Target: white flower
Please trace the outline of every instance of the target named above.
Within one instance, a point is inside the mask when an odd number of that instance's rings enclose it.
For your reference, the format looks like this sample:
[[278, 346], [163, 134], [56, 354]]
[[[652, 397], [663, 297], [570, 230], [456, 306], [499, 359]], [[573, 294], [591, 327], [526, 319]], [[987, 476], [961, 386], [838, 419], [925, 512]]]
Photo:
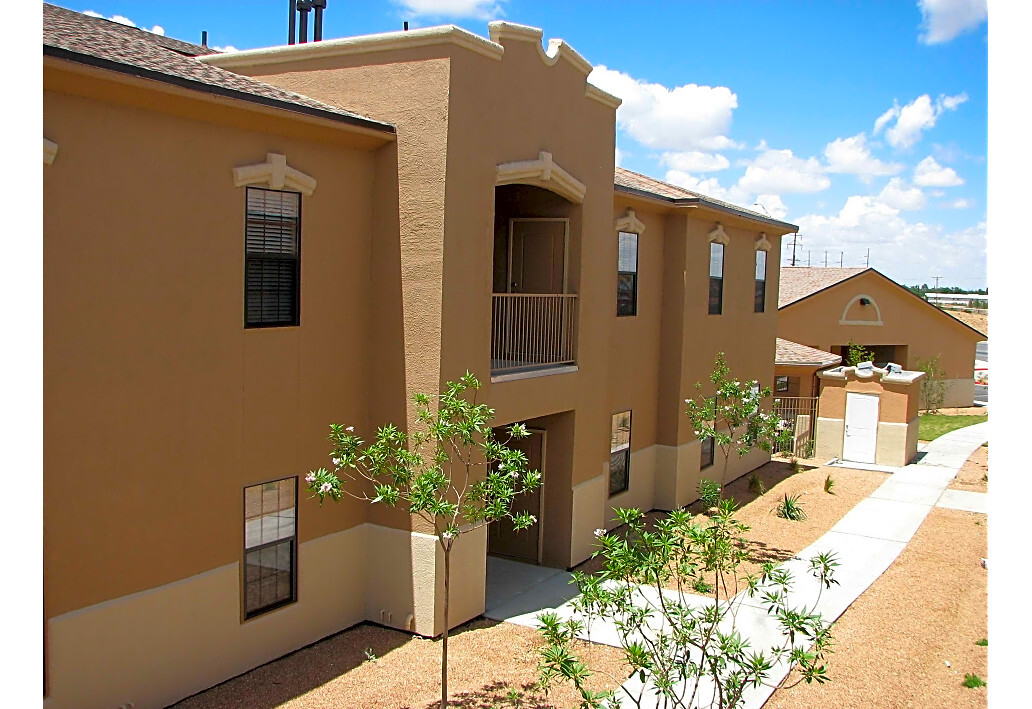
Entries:
[[336, 467], [340, 467], [341, 463], [341, 459], [337, 457], [332, 457], [331, 460]]
[[454, 537], [454, 533], [450, 531], [444, 531], [441, 536], [445, 539], [450, 539]]
[[329, 482], [325, 482], [321, 485], [319, 490], [320, 494], [327, 494], [332, 488], [332, 484]]
[[532, 515], [530, 515], [529, 518], [533, 524], [537, 522], [537, 520], [536, 516]]
[[607, 531], [603, 528], [598, 528], [594, 530], [594, 535], [596, 538], [600, 538], [606, 535]]
[[311, 472], [305, 476], [305, 480], [306, 482], [311, 483], [315, 481], [316, 479], [316, 474], [313, 472]]
[[355, 430], [353, 426], [348, 426], [345, 430], [348, 432], [354, 432], [354, 430]]

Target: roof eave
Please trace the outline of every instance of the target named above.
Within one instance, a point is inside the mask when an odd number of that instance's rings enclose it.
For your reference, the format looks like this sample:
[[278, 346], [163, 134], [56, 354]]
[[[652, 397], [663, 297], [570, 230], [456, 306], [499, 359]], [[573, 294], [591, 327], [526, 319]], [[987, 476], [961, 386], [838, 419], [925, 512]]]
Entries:
[[672, 207], [700, 207], [726, 213], [748, 221], [757, 222], [784, 230], [783, 234], [798, 231], [798, 226], [738, 209], [725, 205], [716, 203], [703, 198], [694, 197], [676, 198], [660, 195], [650, 191], [618, 184], [613, 184], [616, 191], [653, 202], [657, 202]]

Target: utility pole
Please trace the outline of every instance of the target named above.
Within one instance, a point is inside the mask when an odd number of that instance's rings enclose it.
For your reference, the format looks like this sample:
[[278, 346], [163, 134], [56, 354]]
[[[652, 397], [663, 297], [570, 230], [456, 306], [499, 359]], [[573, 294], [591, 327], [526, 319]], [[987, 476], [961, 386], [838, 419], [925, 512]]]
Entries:
[[809, 249], [807, 253], [808, 259], [808, 266], [809, 268], [811, 264], [810, 261], [811, 253]]
[[840, 252], [840, 268], [844, 267], [843, 266], [844, 256], [844, 252]]
[[867, 249], [866, 262], [866, 267], [869, 268], [870, 266], [870, 248]]
[[793, 233], [793, 240], [791, 243], [792, 249], [791, 266], [796, 266], [796, 253], [798, 233]]
[[828, 263], [828, 253], [826, 250], [825, 252], [824, 267], [827, 267]]
[[940, 276], [936, 276], [934, 277], [933, 277], [935, 281], [935, 291], [938, 292], [939, 288], [939, 280], [944, 277]]

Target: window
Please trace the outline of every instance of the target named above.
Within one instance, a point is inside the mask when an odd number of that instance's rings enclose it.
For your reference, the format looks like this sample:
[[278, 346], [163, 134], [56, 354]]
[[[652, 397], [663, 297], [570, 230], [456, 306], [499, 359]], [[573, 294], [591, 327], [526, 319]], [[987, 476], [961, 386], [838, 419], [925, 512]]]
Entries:
[[245, 327], [299, 326], [300, 271], [300, 193], [248, 187], [246, 191], [245, 265]]
[[724, 245], [717, 242], [710, 242], [709, 310], [709, 314], [721, 314], [722, 310], [722, 289], [723, 275]]
[[775, 392], [781, 393], [783, 392], [787, 392], [789, 387], [789, 376], [776, 376], [775, 381]]
[[638, 234], [620, 231], [618, 235], [618, 273], [617, 316], [636, 316], [637, 277]]
[[[700, 466], [700, 470], [712, 466], [714, 463], [715, 438], [708, 438], [701, 441]], [[716, 401], [715, 397], [709, 399], [709, 403], [713, 408], [715, 413]], [[711, 426], [715, 426], [715, 420], [709, 422]]]
[[631, 410], [613, 414], [611, 424], [611, 450], [609, 488], [609, 495], [612, 496], [627, 490], [629, 485]]
[[292, 602], [296, 600], [296, 501], [297, 477], [284, 479], [244, 488], [244, 562], [243, 595], [244, 619], [250, 618]]
[[757, 250], [755, 260], [755, 268], [756, 266], [755, 279], [754, 312], [762, 314], [765, 310], [765, 303], [766, 265], [767, 251]]

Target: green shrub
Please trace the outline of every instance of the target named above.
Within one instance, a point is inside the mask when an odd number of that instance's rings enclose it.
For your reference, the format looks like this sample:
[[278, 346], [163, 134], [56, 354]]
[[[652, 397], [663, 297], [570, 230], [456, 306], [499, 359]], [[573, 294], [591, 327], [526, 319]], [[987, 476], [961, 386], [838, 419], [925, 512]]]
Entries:
[[778, 517], [795, 521], [802, 521], [808, 519], [799, 501], [801, 495], [790, 495], [785, 493], [783, 500], [778, 505], [776, 511]]
[[709, 509], [717, 506], [720, 500], [720, 493], [721, 489], [718, 483], [704, 477], [699, 483], [698, 489], [701, 500], [705, 509]]
[[973, 688], [983, 687], [987, 685], [987, 683], [977, 675], [966, 672], [964, 681], [962, 683], [964, 687]]
[[762, 480], [754, 470], [749, 477], [748, 486], [749, 492], [757, 496], [761, 496], [765, 494], [766, 488]]
[[984, 638], [979, 640], [975, 643], [976, 645], [984, 647], [988, 645], [988, 641], [987, 638]]
[[833, 489], [835, 482], [830, 473], [826, 478], [824, 485], [824, 491], [828, 494], [834, 494]]
[[713, 591], [713, 586], [707, 582], [700, 576], [697, 576], [692, 583], [692, 588], [697, 592], [703, 594], [708, 594]]

